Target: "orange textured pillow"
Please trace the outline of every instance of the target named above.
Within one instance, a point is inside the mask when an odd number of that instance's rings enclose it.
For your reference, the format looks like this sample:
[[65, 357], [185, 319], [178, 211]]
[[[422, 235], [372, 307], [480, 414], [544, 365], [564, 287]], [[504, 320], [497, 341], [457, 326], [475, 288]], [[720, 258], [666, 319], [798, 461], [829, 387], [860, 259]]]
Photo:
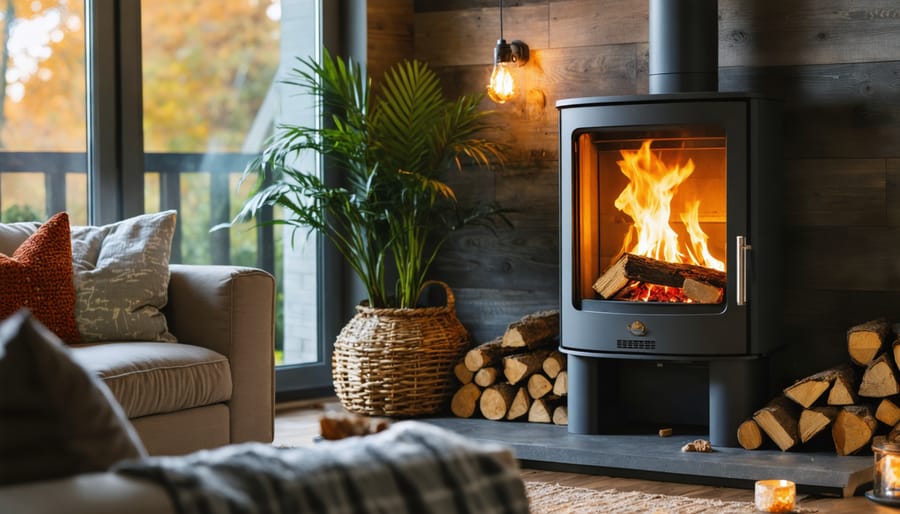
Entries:
[[0, 319], [5, 319], [22, 307], [28, 308], [37, 319], [68, 344], [82, 340], [76, 324], [74, 311], [75, 295], [69, 222], [67, 213], [58, 213], [40, 226], [11, 256], [0, 254]]

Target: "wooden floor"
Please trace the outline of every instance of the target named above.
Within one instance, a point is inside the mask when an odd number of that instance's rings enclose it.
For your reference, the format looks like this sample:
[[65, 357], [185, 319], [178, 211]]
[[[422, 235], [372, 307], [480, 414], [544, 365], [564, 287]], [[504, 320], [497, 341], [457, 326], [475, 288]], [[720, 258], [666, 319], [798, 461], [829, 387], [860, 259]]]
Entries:
[[[753, 491], [748, 489], [737, 489], [611, 477], [607, 476], [522, 469], [523, 480], [550, 482], [568, 486], [601, 490], [610, 489], [717, 499], [728, 501], [753, 501]], [[340, 411], [340, 405], [333, 399], [318, 400], [279, 405], [276, 412], [274, 444], [286, 446], [304, 446], [314, 444], [314, 438], [319, 434], [318, 419], [323, 412], [334, 410]], [[843, 498], [802, 496], [797, 504], [806, 512], [816, 512], [824, 514], [895, 513], [900, 511], [875, 504], [863, 497]]]

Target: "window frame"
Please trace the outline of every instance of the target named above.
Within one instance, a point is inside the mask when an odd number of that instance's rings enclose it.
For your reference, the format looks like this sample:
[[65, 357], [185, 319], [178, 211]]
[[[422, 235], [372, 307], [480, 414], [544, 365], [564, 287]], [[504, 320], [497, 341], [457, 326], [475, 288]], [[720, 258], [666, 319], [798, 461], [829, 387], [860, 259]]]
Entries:
[[[144, 197], [144, 172], [141, 21], [141, 0], [85, 0], [85, 28], [87, 91], [88, 221], [92, 224], [106, 224], [143, 213]], [[331, 375], [331, 342], [354, 309], [340, 292], [357, 289], [339, 253], [326, 239], [318, 234], [317, 293], [319, 362], [281, 365], [276, 368], [276, 399], [283, 401], [333, 394]], [[321, 33], [323, 44], [335, 54], [350, 54], [359, 62], [365, 62], [365, 30], [348, 30], [354, 27], [366, 27], [366, 2], [362, 0], [319, 0], [321, 9]]]

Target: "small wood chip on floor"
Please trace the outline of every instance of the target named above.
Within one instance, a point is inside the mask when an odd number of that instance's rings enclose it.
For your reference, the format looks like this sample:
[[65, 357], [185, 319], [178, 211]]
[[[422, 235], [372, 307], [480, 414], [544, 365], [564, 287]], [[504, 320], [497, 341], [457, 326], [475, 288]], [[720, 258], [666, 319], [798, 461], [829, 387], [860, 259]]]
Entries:
[[711, 445], [709, 441], [702, 439], [697, 439], [684, 445], [681, 449], [682, 452], [712, 452], [713, 450]]

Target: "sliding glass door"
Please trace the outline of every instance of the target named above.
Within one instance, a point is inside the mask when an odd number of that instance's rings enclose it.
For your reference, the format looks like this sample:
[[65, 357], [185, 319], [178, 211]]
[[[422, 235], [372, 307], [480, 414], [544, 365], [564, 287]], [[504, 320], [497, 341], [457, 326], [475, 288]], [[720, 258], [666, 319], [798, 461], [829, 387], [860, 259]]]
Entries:
[[86, 223], [87, 217], [85, 71], [85, 13], [82, 3], [63, 0], [47, 0], [39, 2], [16, 0], [0, 0], [0, 35], [3, 45], [0, 55], [0, 148], [0, 221], [7, 222], [46, 219], [57, 212], [68, 211], [72, 223]]
[[[0, 0], [3, 48], [0, 58], [0, 90], [4, 95], [0, 110], [0, 221], [44, 220], [58, 211], [68, 211], [73, 224], [106, 223], [144, 212], [178, 209], [179, 223], [173, 247], [172, 262], [257, 266], [271, 271], [278, 279], [276, 356], [279, 390], [318, 390], [330, 386], [330, 331], [323, 326], [323, 248], [317, 236], [283, 234], [271, 226], [257, 228], [254, 222], [224, 230], [211, 230], [217, 225], [231, 220], [251, 191], [249, 187], [238, 188], [242, 171], [280, 124], [319, 124], [320, 108], [281, 83], [299, 57], [318, 57], [323, 44], [324, 0], [8, 0]], [[296, 164], [317, 172], [321, 162], [314, 156], [300, 156]], [[281, 215], [277, 211], [264, 214], [269, 219]]]
[[[318, 238], [287, 234], [270, 226], [258, 229], [255, 222], [223, 230], [210, 229], [231, 220], [251, 191], [253, 179], [238, 188], [244, 165], [264, 148], [267, 139], [281, 123], [315, 124], [319, 116], [316, 106], [286, 90], [282, 80], [298, 56], [317, 56], [321, 47], [321, 9], [317, 0], [155, 0], [141, 3], [141, 55], [145, 209], [177, 208], [181, 214], [174, 255], [182, 262], [260, 266], [274, 273], [278, 280], [276, 360], [281, 388], [308, 385], [319, 375], [312, 371], [327, 366], [319, 328]], [[306, 156], [296, 163], [316, 172], [318, 159]], [[284, 379], [292, 367], [304, 368], [300, 382]], [[265, 214], [268, 218], [281, 216], [278, 211]]]

